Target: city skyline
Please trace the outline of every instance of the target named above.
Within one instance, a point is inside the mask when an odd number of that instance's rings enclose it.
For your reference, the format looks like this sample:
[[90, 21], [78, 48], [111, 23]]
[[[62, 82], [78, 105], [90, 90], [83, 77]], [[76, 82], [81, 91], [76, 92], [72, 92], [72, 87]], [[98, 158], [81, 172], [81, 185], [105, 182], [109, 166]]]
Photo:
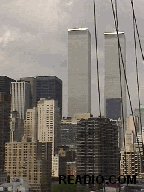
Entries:
[[[55, 75], [61, 79], [62, 79], [64, 88], [63, 93], [63, 101], [64, 116], [67, 116], [67, 40], [67, 29], [77, 27], [86, 27], [90, 30], [92, 38], [92, 113], [95, 117], [99, 115], [98, 108], [98, 101], [94, 98], [98, 97], [97, 90], [96, 65], [94, 31], [93, 16], [93, 2], [84, 0], [82, 5], [75, 0], [67, 2], [61, 1], [48, 2], [44, 0], [41, 1], [37, 0], [34, 2], [36, 6], [33, 6], [33, 1], [23, 3], [23, 0], [17, 1], [2, 1], [1, 14], [2, 17], [0, 31], [0, 42], [1, 50], [0, 48], [1, 57], [0, 59], [1, 75], [6, 75], [12, 78], [17, 79], [24, 77], [42, 75]], [[130, 87], [130, 91], [134, 108], [138, 107], [136, 84], [135, 69], [134, 48], [132, 19], [131, 18], [132, 14], [130, 2], [126, 2], [122, 0], [118, 2], [119, 30], [125, 32], [127, 41], [127, 66], [128, 82]], [[103, 102], [104, 68], [104, 42], [103, 33], [106, 31], [114, 31], [113, 19], [110, 2], [104, 0], [101, 2], [96, 1], [96, 11], [98, 23], [98, 53], [100, 69], [100, 83], [102, 100]], [[134, 5], [137, 18], [141, 41], [143, 47], [143, 29], [142, 21], [144, 18], [141, 8], [143, 4], [142, 1], [138, 0]], [[143, 86], [144, 79], [142, 73], [144, 69], [140, 54], [138, 48], [138, 53], [140, 77], [140, 86]], [[102, 111], [104, 106], [102, 102]], [[144, 103], [144, 98], [141, 102]]]
[[[115, 1], [113, 8], [113, 1], [99, 0], [90, 1], [84, 0], [82, 4], [75, 0], [64, 1], [56, 0], [48, 2], [44, 0], [11, 0], [4, 0], [0, 9], [2, 18], [0, 22], [0, 105], [1, 127], [0, 160], [0, 190], [4, 192], [13, 180], [20, 182], [20, 178], [25, 178], [30, 186], [29, 191], [38, 192], [53, 192], [55, 187], [57, 192], [61, 187], [66, 191], [72, 191], [58, 184], [62, 175], [64, 184], [73, 184], [65, 181], [66, 177], [75, 176], [78, 184], [77, 175], [100, 175], [95, 180], [101, 185], [93, 185], [94, 177], [91, 182], [80, 185], [75, 186], [78, 192], [80, 188], [86, 192], [93, 190], [98, 192], [101, 187], [105, 192], [107, 187], [111, 192], [110, 185], [115, 183], [112, 187], [120, 190], [126, 188], [121, 181], [121, 176], [136, 176], [143, 189], [144, 175], [144, 128], [140, 124], [144, 114], [144, 99], [143, 95], [144, 83], [144, 57], [139, 48], [140, 41], [144, 44], [144, 39], [141, 19], [144, 20], [141, 0], [134, 4], [137, 22], [133, 11], [133, 0], [128, 3], [123, 0], [119, 2]], [[137, 27], [140, 32], [140, 39], [138, 34], [137, 48], [133, 27]], [[138, 104], [137, 87], [141, 90]], [[118, 43], [122, 54], [122, 59], [119, 58]], [[120, 74], [119, 63], [125, 67], [121, 67], [121, 86], [120, 83]], [[112, 177], [119, 178], [119, 183], [113, 181]], [[100, 177], [104, 181], [104, 185], [98, 182]], [[121, 99], [123, 103], [123, 112], [121, 115]], [[118, 21], [113, 19], [118, 15]], [[123, 74], [125, 68], [127, 75]], [[133, 105], [130, 110], [131, 100]], [[139, 107], [142, 111], [140, 119], [140, 112]], [[135, 75], [139, 72], [139, 78]], [[88, 181], [85, 176], [83, 180]], [[114, 30], [116, 25], [118, 29]], [[134, 182], [129, 178], [131, 183]]]

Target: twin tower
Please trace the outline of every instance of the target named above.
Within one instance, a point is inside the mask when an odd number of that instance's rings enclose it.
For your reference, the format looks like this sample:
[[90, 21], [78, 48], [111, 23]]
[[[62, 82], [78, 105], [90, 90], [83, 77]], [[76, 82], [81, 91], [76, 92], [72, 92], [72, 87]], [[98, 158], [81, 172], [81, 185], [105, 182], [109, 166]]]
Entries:
[[[91, 35], [88, 28], [76, 28], [72, 29], [68, 29], [68, 116], [72, 116], [78, 113], [91, 113]], [[124, 32], [119, 32], [119, 36], [122, 54], [122, 59], [120, 59], [121, 73], [121, 86], [120, 84], [119, 60], [118, 49], [118, 44], [117, 33], [111, 33], [107, 32], [109, 33], [104, 33], [105, 45], [105, 73], [104, 96], [104, 116], [116, 120], [121, 117], [122, 111], [122, 102], [123, 100], [123, 109], [124, 119], [126, 119], [127, 112], [126, 101], [126, 86], [124, 76], [124, 67], [126, 70], [126, 44]], [[122, 86], [122, 100], [121, 98], [121, 88]], [[123, 58], [123, 63], [121, 62]]]

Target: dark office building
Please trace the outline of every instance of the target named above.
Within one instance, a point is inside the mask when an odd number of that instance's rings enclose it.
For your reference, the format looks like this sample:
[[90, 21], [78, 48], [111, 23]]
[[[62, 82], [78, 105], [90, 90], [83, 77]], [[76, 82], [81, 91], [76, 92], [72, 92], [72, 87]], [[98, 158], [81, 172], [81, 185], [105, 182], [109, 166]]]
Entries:
[[26, 77], [20, 78], [20, 82], [21, 81], [29, 82], [30, 84], [31, 89], [30, 96], [30, 107], [35, 107], [37, 106], [37, 102], [41, 99], [39, 98], [49, 98], [54, 99], [58, 101], [58, 106], [60, 109], [60, 114], [62, 118], [62, 80], [55, 76], [37, 76], [36, 78], [34, 77]]
[[10, 78], [6, 76], [0, 76], [0, 92], [6, 93], [10, 94], [10, 88], [11, 82], [15, 82], [15, 80]]
[[[77, 146], [76, 159], [77, 171], [77, 175], [94, 175], [96, 176], [101, 175], [106, 179], [108, 179], [110, 175], [115, 175], [117, 178], [120, 172], [119, 166], [120, 160], [120, 152], [118, 146], [118, 127], [116, 123], [116, 121], [111, 121], [107, 118], [90, 118], [87, 120], [81, 120], [78, 122], [77, 129]], [[93, 186], [95, 190], [98, 190], [98, 187], [101, 187], [96, 184], [97, 185]]]
[[10, 94], [6, 93], [4, 93], [0, 92], [0, 170], [4, 170], [5, 156], [5, 143], [10, 141], [10, 105], [11, 99]]
[[0, 76], [0, 172], [3, 172], [4, 168], [5, 156], [5, 143], [10, 141], [10, 106], [11, 102], [10, 89], [10, 85], [12, 81], [16, 81], [6, 76]]
[[25, 78], [20, 78], [20, 81], [24, 81], [30, 83], [30, 107], [36, 107], [37, 103], [36, 105], [36, 79], [33, 77], [23, 77]]
[[61, 81], [58, 77], [54, 76], [37, 76], [36, 79], [36, 101], [37, 103], [40, 99], [41, 98], [49, 98], [54, 99], [58, 101], [58, 106], [60, 109], [60, 114], [62, 118], [62, 79]]

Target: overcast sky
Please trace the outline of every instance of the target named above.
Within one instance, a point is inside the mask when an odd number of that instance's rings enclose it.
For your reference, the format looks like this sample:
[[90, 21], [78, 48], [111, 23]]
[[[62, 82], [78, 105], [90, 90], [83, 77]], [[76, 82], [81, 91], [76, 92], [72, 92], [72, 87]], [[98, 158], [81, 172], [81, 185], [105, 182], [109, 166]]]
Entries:
[[[67, 29], [77, 27], [88, 27], [91, 34], [92, 48], [92, 61], [91, 65], [92, 73], [92, 114], [99, 115], [98, 108], [97, 82], [96, 73], [95, 45], [93, 15], [93, 0], [83, 0], [81, 1], [75, 0], [1, 0], [0, 13], [0, 75], [5, 75], [18, 80], [21, 77], [43, 75], [57, 75], [63, 82], [63, 116], [67, 116], [67, 36]], [[134, 46], [133, 34], [132, 15], [130, 0], [118, 0], [118, 7], [119, 27], [120, 31], [125, 31], [127, 50], [127, 73], [129, 86], [132, 99], [133, 107], [138, 107], [138, 101], [137, 96], [135, 67]], [[114, 32], [114, 25], [111, 7], [110, 0], [96, 0], [96, 9], [98, 33], [98, 53], [100, 69], [100, 80], [102, 104], [102, 110], [103, 108], [103, 97], [104, 75], [104, 36], [103, 34], [105, 31]], [[144, 50], [144, 14], [143, 10], [144, 4], [144, 0], [135, 0], [134, 4], [140, 36], [143, 48]], [[144, 64], [142, 61], [138, 45], [138, 62], [140, 79], [141, 93], [141, 103], [144, 103]]]

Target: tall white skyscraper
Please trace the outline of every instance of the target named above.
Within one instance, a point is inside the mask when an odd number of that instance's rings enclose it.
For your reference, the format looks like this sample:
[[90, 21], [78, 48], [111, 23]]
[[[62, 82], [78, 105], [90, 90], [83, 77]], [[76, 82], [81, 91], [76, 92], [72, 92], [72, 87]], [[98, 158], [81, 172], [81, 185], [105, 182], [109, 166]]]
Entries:
[[[104, 102], [105, 108], [104, 106], [105, 116], [107, 117], [116, 120], [120, 117], [121, 117], [121, 94], [120, 79], [119, 64], [118, 45], [117, 33], [115, 32], [113, 33], [104, 33], [105, 43], [105, 76], [104, 95]], [[126, 100], [126, 85], [124, 77], [124, 72], [122, 64], [122, 60], [120, 60], [121, 69], [122, 93], [124, 113], [124, 120], [126, 124], [127, 109]], [[126, 69], [126, 44], [124, 32], [119, 32], [119, 36], [121, 47], [123, 58], [124, 64]]]
[[74, 114], [83, 113], [91, 113], [91, 36], [89, 31], [88, 28], [76, 28], [72, 29], [68, 29], [68, 116], [73, 116]]
[[12, 95], [11, 104], [11, 112], [13, 111], [17, 111], [19, 114], [20, 118], [25, 119], [26, 111], [30, 106], [30, 84], [27, 82], [22, 82], [16, 81], [18, 82], [12, 82], [11, 85], [11, 97]]
[[30, 106], [30, 84], [27, 82], [22, 82], [18, 81], [16, 82], [11, 82], [11, 91], [10, 89], [11, 95], [11, 116], [10, 129], [12, 138], [10, 138], [14, 141], [16, 141], [20, 142], [22, 137], [24, 134], [24, 122], [26, 115], [26, 111]]

